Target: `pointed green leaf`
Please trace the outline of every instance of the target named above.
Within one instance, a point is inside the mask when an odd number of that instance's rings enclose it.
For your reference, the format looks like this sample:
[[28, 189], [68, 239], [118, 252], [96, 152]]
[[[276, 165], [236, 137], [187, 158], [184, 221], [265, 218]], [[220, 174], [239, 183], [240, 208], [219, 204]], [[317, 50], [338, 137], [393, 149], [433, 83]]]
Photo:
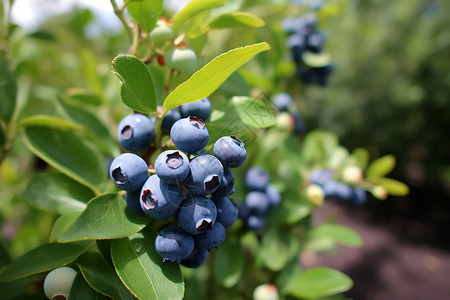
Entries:
[[124, 104], [133, 109], [143, 113], [148, 113], [156, 111], [157, 102], [156, 93], [152, 77], [150, 72], [146, 65], [137, 57], [129, 55], [119, 55], [112, 61], [113, 73], [118, 76], [122, 83], [121, 90], [121, 97]]
[[392, 171], [395, 166], [396, 160], [394, 156], [392, 155], [386, 155], [384, 156], [379, 158], [373, 161], [372, 161], [367, 170], [367, 174], [366, 176], [367, 178], [378, 177], [382, 177], [386, 175]]
[[166, 112], [180, 105], [198, 100], [208, 96], [212, 93], [237, 69], [247, 62], [257, 54], [270, 48], [268, 44], [264, 42], [262, 43], [256, 44], [234, 49], [220, 55], [213, 59], [201, 69], [195, 73], [186, 81], [181, 84], [170, 93], [165, 100], [163, 105]]
[[88, 104], [97, 106], [102, 104], [105, 101], [99, 95], [89, 90], [82, 89], [78, 88], [72, 88], [67, 91], [68, 96], [71, 99], [75, 100], [83, 104]]
[[173, 28], [176, 34], [182, 26], [189, 20], [195, 16], [203, 12], [226, 4], [226, 0], [193, 0], [183, 7], [173, 18], [173, 23], [174, 21]]
[[25, 127], [24, 133], [25, 141], [29, 149], [35, 154], [52, 166], [73, 179], [90, 188], [97, 193], [102, 189], [108, 179], [104, 160], [97, 147], [84, 136], [78, 132], [67, 128], [53, 128], [41, 126]]
[[91, 241], [84, 241], [82, 242], [60, 244], [56, 243], [44, 244], [26, 253], [12, 262], [3, 269], [0, 274], [0, 281], [10, 281], [26, 277], [35, 274], [48, 271], [58, 267], [64, 266], [72, 262], [77, 258], [94, 243]]
[[405, 196], [409, 194], [409, 187], [405, 184], [399, 181], [389, 178], [381, 177], [377, 177], [379, 178], [370, 178], [369, 181], [375, 184], [380, 185], [385, 188], [388, 194], [395, 196]]
[[81, 214], [81, 211], [77, 211], [79, 212], [75, 212], [64, 214], [57, 219], [53, 226], [53, 227], [50, 238], [50, 242], [56, 242], [63, 234]]
[[237, 284], [241, 278], [243, 274], [245, 262], [243, 254], [237, 242], [231, 239], [227, 239], [223, 242], [215, 254], [213, 263], [214, 265], [214, 274], [217, 281], [225, 287], [230, 288]]
[[84, 186], [61, 173], [37, 173], [30, 181], [22, 195], [22, 197], [32, 205], [39, 208], [55, 212], [60, 214], [64, 214], [82, 210], [86, 207], [86, 203], [95, 196], [91, 190]]
[[345, 274], [337, 270], [324, 267], [316, 267], [303, 272], [290, 282], [289, 286], [285, 287], [283, 292], [286, 294], [302, 298], [316, 298], [333, 295], [347, 291], [353, 286], [352, 280]]
[[319, 226], [308, 232], [308, 237], [313, 238], [330, 238], [337, 242], [338, 242], [347, 246], [358, 247], [362, 245], [362, 240], [360, 236], [357, 232], [350, 228], [346, 226], [335, 224], [323, 224]]
[[249, 27], [261, 27], [265, 25], [264, 21], [258, 17], [252, 14], [245, 12], [232, 12], [232, 13], [221, 15], [215, 18], [210, 22], [208, 26], [212, 29], [232, 28]]
[[163, 7], [163, 0], [144, 0], [142, 1], [133, 1], [128, 4], [127, 8], [129, 12], [133, 19], [137, 21], [142, 28], [144, 32], [149, 33], [155, 26], [157, 21], [161, 14]]
[[116, 193], [111, 194], [104, 194], [93, 199], [88, 203], [86, 208], [58, 239], [59, 242], [67, 242], [79, 240], [94, 239], [110, 239], [126, 237], [142, 230], [150, 221], [150, 219], [129, 209], [123, 197]]
[[[76, 261], [84, 278], [91, 288], [100, 293], [116, 300], [127, 299], [135, 299], [135, 297], [128, 291], [112, 268], [103, 260], [99, 253], [87, 252]], [[140, 280], [138, 277], [134, 280]]]
[[10, 121], [16, 107], [17, 87], [15, 78], [9, 67], [7, 62], [0, 56], [0, 97], [1, 101], [0, 110], [0, 120], [4, 120], [6, 124]]
[[354, 149], [351, 155], [354, 160], [355, 160], [355, 164], [361, 168], [364, 169], [366, 168], [369, 161], [369, 153], [366, 149], [362, 148], [357, 148], [355, 149]]
[[32, 127], [36, 126], [43, 127], [50, 127], [59, 128], [72, 129], [80, 131], [85, 131], [84, 127], [69, 120], [61, 118], [48, 115], [33, 115], [35, 116], [28, 117], [22, 120], [19, 124], [20, 127]]
[[243, 123], [253, 128], [266, 128], [275, 125], [276, 119], [271, 109], [270, 103], [271, 102], [267, 103], [260, 99], [255, 99], [250, 97], [236, 96], [232, 98], [232, 102], [234, 106], [237, 113], [241, 119]]
[[127, 288], [139, 299], [182, 299], [184, 294], [184, 286], [179, 265], [171, 262], [163, 262], [161, 256], [158, 255], [154, 247], [154, 242], [156, 238], [156, 234], [147, 231], [145, 234], [139, 233], [128, 238], [114, 240], [111, 249], [111, 253], [115, 268], [120, 278]]
[[111, 299], [99, 293], [92, 289], [86, 282], [81, 273], [78, 273], [75, 278], [72, 284], [72, 286], [67, 299], [70, 300], [87, 300], [85, 299], [94, 300], [104, 300]]

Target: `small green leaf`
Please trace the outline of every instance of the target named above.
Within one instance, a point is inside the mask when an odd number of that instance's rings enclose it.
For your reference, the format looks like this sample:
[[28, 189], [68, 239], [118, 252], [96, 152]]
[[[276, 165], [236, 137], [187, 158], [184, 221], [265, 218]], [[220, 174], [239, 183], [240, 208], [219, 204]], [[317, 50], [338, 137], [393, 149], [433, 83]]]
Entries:
[[298, 255], [300, 248], [300, 243], [297, 237], [290, 234], [283, 229], [279, 229], [273, 227], [268, 229], [265, 233], [262, 238], [262, 245], [258, 254], [258, 259], [262, 261], [267, 268], [273, 271], [279, 271], [284, 268], [289, 261], [293, 258]]
[[81, 242], [61, 244], [57, 243], [44, 244], [26, 253], [1, 270], [0, 277], [0, 281], [10, 281], [26, 277], [35, 274], [48, 271], [58, 267], [64, 266], [72, 262], [92, 245], [92, 241], [84, 241]]
[[91, 190], [61, 173], [37, 173], [30, 181], [22, 195], [22, 197], [32, 205], [39, 208], [55, 212], [60, 214], [64, 214], [82, 210], [86, 207], [86, 203], [95, 196]]
[[232, 102], [234, 106], [237, 113], [241, 119], [243, 123], [253, 128], [266, 128], [275, 125], [276, 119], [271, 109], [271, 102], [267, 103], [260, 99], [256, 99], [249, 97], [240, 96], [236, 96], [232, 98]]
[[107, 175], [105, 164], [102, 156], [99, 152], [98, 148], [83, 135], [73, 129], [63, 128], [55, 128], [40, 126], [32, 127], [25, 127], [24, 134], [26, 144], [31, 151], [52, 166], [73, 179], [88, 187], [98, 194], [106, 183]]
[[67, 91], [67, 94], [69, 98], [77, 101], [83, 104], [88, 104], [97, 106], [102, 104], [104, 101], [99, 95], [91, 91], [78, 88], [72, 88]]
[[111, 299], [99, 293], [92, 289], [86, 282], [83, 277], [81, 273], [78, 273], [75, 278], [72, 284], [72, 286], [67, 299], [70, 300], [87, 300], [85, 299], [94, 300], [104, 300]]
[[183, 7], [173, 18], [173, 29], [176, 34], [184, 24], [189, 20], [195, 16], [203, 12], [226, 4], [226, 0], [193, 0]]
[[65, 214], [59, 217], [54, 224], [53, 227], [50, 238], [50, 242], [56, 242], [70, 226], [80, 215], [82, 211], [77, 211], [79, 212], [74, 212]]
[[386, 175], [392, 171], [395, 166], [396, 160], [394, 156], [392, 155], [386, 155], [384, 156], [379, 158], [373, 161], [372, 161], [367, 170], [367, 174], [366, 177], [369, 178], [378, 177], [382, 177]]
[[165, 100], [163, 105], [166, 112], [180, 105], [198, 100], [207, 97], [217, 89], [234, 71], [247, 62], [257, 54], [270, 48], [268, 44], [264, 42], [262, 43], [256, 44], [234, 49], [220, 55], [213, 59], [201, 69], [195, 73], [186, 81], [181, 84], [170, 93]]
[[126, 237], [141, 230], [150, 222], [149, 218], [135, 212], [128, 208], [123, 197], [116, 193], [111, 194], [104, 194], [93, 199], [88, 203], [86, 208], [79, 216], [66, 230], [58, 239], [59, 242], [69, 242], [78, 240], [97, 239], [110, 239]]
[[[126, 288], [122, 283], [117, 275], [111, 267], [107, 265], [99, 253], [87, 252], [76, 261], [84, 278], [91, 288], [100, 293], [113, 299], [119, 300], [122, 299], [136, 299]], [[135, 280], [140, 280], [140, 278], [136, 278]]]
[[137, 57], [129, 55], [119, 55], [112, 61], [113, 73], [118, 76], [122, 83], [121, 90], [121, 97], [124, 104], [133, 109], [143, 113], [155, 112], [157, 104], [156, 92], [151, 74], [146, 65]]
[[208, 26], [212, 29], [232, 28], [249, 27], [261, 27], [265, 25], [264, 21], [258, 17], [252, 14], [245, 12], [232, 12], [232, 13], [221, 15], [215, 18], [210, 22]]
[[355, 160], [355, 164], [361, 168], [364, 169], [366, 168], [369, 161], [369, 154], [367, 150], [363, 148], [358, 148], [354, 149], [351, 155]]
[[284, 289], [284, 293], [295, 297], [306, 298], [316, 298], [333, 295], [347, 291], [353, 286], [352, 280], [345, 274], [337, 270], [324, 267], [317, 267], [305, 271], [299, 275]]
[[375, 178], [370, 178], [369, 180], [370, 182], [375, 184], [380, 185], [385, 188], [388, 194], [395, 196], [405, 196], [409, 194], [409, 187], [405, 184], [399, 181], [389, 178], [382, 177], [379, 177]]
[[357, 232], [350, 228], [346, 226], [335, 224], [323, 224], [319, 226], [308, 232], [308, 238], [330, 238], [337, 242], [338, 242], [347, 246], [356, 247], [360, 247], [363, 242], [360, 236]]
[[127, 8], [129, 12], [133, 19], [137, 21], [142, 28], [144, 32], [149, 33], [155, 26], [157, 21], [161, 14], [163, 7], [163, 0], [144, 0], [142, 1], [133, 1], [128, 4]]
[[161, 256], [159, 256], [155, 250], [154, 245], [156, 234], [149, 232], [144, 233], [138, 233], [128, 238], [114, 240], [112, 244], [111, 251], [112, 257], [116, 271], [122, 281], [129, 290], [139, 299], [182, 299], [184, 294], [184, 286], [179, 265], [175, 263], [167, 262], [163, 262]]
[[217, 281], [225, 287], [230, 288], [237, 284], [241, 278], [243, 274], [245, 262], [243, 254], [237, 242], [231, 239], [227, 239], [223, 242], [215, 254], [213, 262], [214, 266], [214, 274]]
[[19, 124], [20, 127], [33, 127], [37, 126], [42, 127], [50, 127], [59, 128], [72, 129], [80, 131], [85, 131], [84, 127], [69, 120], [61, 118], [48, 115], [33, 115], [35, 116], [28, 117], [22, 120]]
[[0, 120], [4, 120], [6, 124], [10, 121], [15, 109], [16, 105], [17, 90], [17, 86], [15, 78], [9, 67], [7, 62], [0, 56], [0, 97], [1, 101], [0, 110]]

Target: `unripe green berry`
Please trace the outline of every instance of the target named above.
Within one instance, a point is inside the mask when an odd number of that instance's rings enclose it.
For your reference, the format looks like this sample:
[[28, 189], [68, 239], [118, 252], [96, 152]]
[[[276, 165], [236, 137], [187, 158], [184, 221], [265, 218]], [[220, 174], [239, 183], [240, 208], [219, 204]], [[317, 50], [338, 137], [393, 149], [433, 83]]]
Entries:
[[74, 279], [77, 273], [75, 270], [69, 267], [61, 267], [51, 271], [46, 277], [44, 281], [44, 293], [49, 299], [53, 299], [57, 296], [61, 296], [67, 298], [72, 285]]
[[192, 49], [188, 48], [178, 48], [174, 47], [166, 53], [165, 59], [166, 63], [169, 67], [177, 70], [181, 72], [189, 74], [193, 73], [196, 69], [197, 65], [197, 57], [195, 53]]
[[159, 47], [163, 45], [168, 41], [172, 39], [173, 39], [174, 35], [173, 29], [165, 22], [161, 20], [157, 20], [156, 27], [150, 32], [150, 36], [151, 40], [155, 43], [155, 45]]
[[276, 286], [272, 284], [262, 284], [258, 286], [254, 289], [253, 295], [253, 299], [256, 300], [279, 300], [278, 290]]

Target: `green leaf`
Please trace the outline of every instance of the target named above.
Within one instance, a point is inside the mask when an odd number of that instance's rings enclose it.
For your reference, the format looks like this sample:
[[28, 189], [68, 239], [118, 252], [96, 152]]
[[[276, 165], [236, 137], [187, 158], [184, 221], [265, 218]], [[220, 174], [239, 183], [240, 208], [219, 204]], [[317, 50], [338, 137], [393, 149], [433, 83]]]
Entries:
[[203, 12], [226, 4], [226, 0], [193, 0], [183, 7], [173, 18], [173, 28], [176, 35], [182, 26], [189, 20], [195, 16]]
[[284, 293], [290, 295], [297, 297], [310, 299], [311, 298], [316, 298], [333, 295], [347, 291], [353, 286], [352, 280], [345, 274], [337, 270], [324, 267], [318, 267], [307, 270], [299, 275], [284, 289]]
[[256, 44], [234, 49], [220, 55], [213, 59], [201, 69], [195, 73], [186, 81], [181, 84], [170, 93], [165, 100], [163, 105], [166, 112], [180, 105], [198, 100], [208, 96], [216, 90], [234, 71], [247, 62], [257, 54], [270, 48], [268, 44], [264, 42], [262, 43]]
[[302, 148], [302, 156], [303, 160], [307, 163], [324, 163], [338, 145], [338, 138], [333, 132], [315, 130], [308, 133], [305, 137]]
[[409, 187], [405, 184], [399, 181], [390, 178], [378, 177], [376, 178], [370, 178], [369, 181], [375, 184], [383, 186], [386, 190], [388, 194], [395, 196], [405, 196], [409, 194]]
[[0, 291], [7, 291], [7, 293], [0, 293], [0, 300], [22, 299], [27, 299], [25, 295], [27, 294], [27, 292], [26, 288], [30, 283], [30, 279], [28, 278], [23, 278], [18, 280], [5, 282], [0, 282]]
[[238, 96], [232, 97], [232, 102], [234, 106], [237, 113], [241, 119], [243, 123], [253, 128], [266, 128], [275, 125], [276, 119], [271, 109], [271, 102], [268, 103], [263, 100], [259, 99], [255, 99], [250, 97]]
[[[116, 300], [125, 299], [135, 299], [135, 297], [128, 291], [112, 268], [108, 266], [99, 253], [87, 252], [76, 261], [84, 278], [91, 288], [100, 293]], [[135, 278], [135, 280], [140, 280], [140, 278]]]
[[232, 28], [249, 27], [261, 27], [265, 25], [264, 21], [258, 17], [252, 14], [244, 12], [232, 12], [232, 13], [221, 15], [215, 18], [210, 22], [208, 26], [212, 29]]
[[219, 248], [215, 254], [213, 262], [214, 268], [214, 274], [217, 281], [225, 287], [230, 288], [237, 284], [241, 278], [243, 274], [245, 262], [243, 254], [241, 250], [237, 241], [227, 238], [224, 242]]
[[38, 126], [34, 127], [25, 127], [24, 134], [26, 144], [31, 151], [52, 166], [66, 175], [88, 187], [98, 194], [107, 181], [107, 173], [104, 161], [97, 147], [84, 136], [78, 132], [65, 128], [54, 128]]
[[72, 262], [77, 258], [93, 244], [92, 241], [84, 241], [82, 242], [61, 244], [57, 243], [51, 243], [42, 245], [26, 253], [5, 267], [0, 274], [0, 281], [10, 281], [26, 277], [35, 274], [48, 271], [58, 267], [64, 266]]
[[355, 159], [355, 164], [361, 168], [364, 169], [367, 167], [369, 160], [369, 153], [366, 149], [362, 148], [358, 148], [354, 149], [351, 156]]
[[281, 205], [272, 211], [270, 213], [269, 217], [271, 222], [275, 224], [294, 224], [298, 222], [306, 217], [311, 213], [311, 209], [310, 205], [296, 201], [291, 198], [285, 198], [281, 203]]
[[74, 222], [70, 224], [63, 234], [58, 239], [59, 242], [69, 242], [78, 240], [97, 239], [110, 239], [126, 237], [135, 233], [143, 229], [150, 221], [150, 219], [129, 209], [123, 197], [116, 193], [111, 194], [104, 194], [92, 199]]
[[396, 160], [394, 156], [392, 155], [386, 155], [384, 156], [379, 158], [373, 161], [372, 161], [367, 170], [366, 178], [370, 178], [377, 177], [382, 177], [386, 175], [392, 171], [395, 166]]
[[156, 92], [151, 74], [146, 65], [137, 57], [129, 55], [119, 55], [112, 61], [113, 73], [118, 76], [122, 83], [121, 90], [121, 97], [124, 104], [133, 109], [143, 113], [156, 112], [157, 100]]
[[79, 212], [74, 212], [65, 214], [59, 217], [54, 224], [53, 227], [50, 238], [50, 242], [56, 242], [63, 234], [81, 214], [81, 211], [77, 211]]
[[158, 255], [154, 248], [154, 242], [157, 235], [151, 232], [146, 232], [145, 234], [139, 233], [128, 238], [114, 240], [111, 249], [111, 254], [116, 271], [124, 284], [138, 299], [182, 299], [184, 294], [184, 286], [179, 265], [177, 263], [163, 262], [161, 256]]
[[347, 246], [356, 247], [360, 247], [363, 242], [360, 236], [357, 232], [350, 228], [346, 226], [335, 224], [323, 224], [319, 226], [308, 232], [308, 238], [330, 238], [337, 242], [338, 242]]
[[37, 127], [35, 126], [44, 127], [50, 127], [63, 129], [72, 129], [80, 131], [85, 131], [84, 127], [69, 120], [53, 116], [47, 115], [33, 115], [35, 116], [28, 117], [22, 120], [19, 124], [20, 127]]
[[133, 19], [137, 21], [142, 28], [144, 32], [149, 33], [155, 26], [157, 21], [161, 14], [163, 7], [163, 0], [145, 0], [143, 1], [133, 1], [128, 4], [127, 8], [129, 12]]
[[101, 105], [104, 101], [99, 95], [91, 91], [78, 88], [72, 88], [67, 91], [67, 93], [69, 98], [77, 101], [83, 104], [88, 104], [97, 106]]
[[4, 120], [6, 124], [10, 121], [15, 109], [16, 105], [17, 90], [17, 86], [15, 78], [9, 67], [7, 62], [0, 56], [0, 97], [1, 101], [0, 110], [0, 120]]
[[72, 284], [72, 286], [67, 299], [70, 300], [87, 300], [85, 299], [94, 300], [104, 300], [111, 299], [99, 293], [92, 289], [86, 282], [83, 277], [81, 273], [78, 273], [75, 278]]
[[86, 207], [86, 203], [95, 196], [91, 190], [84, 186], [61, 173], [37, 173], [30, 181], [22, 195], [22, 197], [32, 205], [39, 208], [55, 212], [60, 214], [64, 214], [82, 210]]

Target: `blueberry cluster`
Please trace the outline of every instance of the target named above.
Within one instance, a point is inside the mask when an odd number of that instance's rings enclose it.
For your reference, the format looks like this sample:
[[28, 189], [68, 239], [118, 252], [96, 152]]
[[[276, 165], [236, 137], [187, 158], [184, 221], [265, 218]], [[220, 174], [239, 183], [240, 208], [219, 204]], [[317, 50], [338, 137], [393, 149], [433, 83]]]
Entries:
[[297, 75], [307, 84], [317, 84], [323, 86], [327, 84], [327, 77], [333, 70], [333, 66], [329, 57], [323, 50], [325, 42], [325, 34], [317, 29], [317, 17], [315, 13], [311, 13], [303, 16], [287, 18], [284, 20], [283, 25], [285, 31], [288, 35], [287, 44], [291, 52], [292, 58], [296, 64], [297, 68]]
[[[133, 210], [146, 215], [153, 220], [165, 220], [169, 225], [160, 230], [155, 241], [155, 249], [164, 261], [176, 262], [189, 267], [199, 267], [207, 258], [210, 250], [219, 246], [225, 239], [226, 229], [234, 223], [238, 216], [237, 207], [229, 197], [234, 191], [234, 176], [230, 168], [236, 168], [243, 164], [246, 158], [244, 143], [234, 136], [223, 136], [215, 142], [212, 156], [205, 148], [209, 140], [209, 133], [202, 119], [192, 115], [176, 120], [170, 127], [170, 137], [177, 149], [166, 150], [159, 154], [154, 162], [154, 174], [150, 176], [148, 166], [144, 159], [133, 153], [123, 153], [114, 159], [110, 166], [110, 176], [118, 188], [126, 191], [125, 198], [127, 205]], [[154, 122], [142, 115], [135, 114], [123, 118], [134, 120], [134, 122], [119, 122], [119, 139], [124, 148], [129, 149], [129, 145], [141, 145], [133, 149], [140, 149], [151, 140]], [[200, 100], [196, 104], [180, 108], [180, 115], [194, 112], [201, 115], [209, 101]], [[141, 124], [145, 124], [146, 130], [140, 128]], [[208, 117], [209, 113], [202, 116]]]
[[[318, 168], [311, 171], [310, 175], [309, 180], [311, 184], [316, 185], [322, 188], [325, 199], [335, 199], [346, 202], [352, 203], [357, 205], [361, 205], [366, 202], [367, 198], [366, 191], [358, 187], [353, 186], [347, 183], [337, 181], [333, 179], [334, 171], [326, 169], [322, 169]], [[347, 180], [348, 182], [351, 180]]]
[[244, 202], [239, 203], [239, 216], [243, 221], [246, 228], [258, 232], [264, 229], [266, 225], [266, 215], [270, 209], [277, 206], [281, 201], [281, 196], [277, 187], [270, 183], [270, 177], [266, 170], [258, 166], [253, 166], [246, 171], [245, 178], [245, 184], [249, 191], [246, 196]]

